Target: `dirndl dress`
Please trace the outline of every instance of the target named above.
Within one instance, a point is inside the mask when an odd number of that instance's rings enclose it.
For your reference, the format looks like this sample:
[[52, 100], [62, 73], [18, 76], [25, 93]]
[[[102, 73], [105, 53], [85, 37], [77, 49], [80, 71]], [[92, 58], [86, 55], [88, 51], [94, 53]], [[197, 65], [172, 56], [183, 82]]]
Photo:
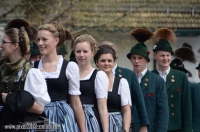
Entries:
[[130, 91], [128, 86], [128, 82], [123, 78], [121, 78], [115, 77], [114, 80], [112, 91], [109, 91], [108, 94], [108, 98], [107, 102], [109, 118], [109, 132], [119, 132], [123, 130], [123, 123], [122, 108], [123, 105], [127, 105], [129, 102], [131, 105]]
[[[47, 132], [78, 132], [79, 130], [78, 126], [75, 120], [75, 116], [73, 111], [71, 107], [68, 103], [70, 98], [71, 92], [76, 94], [73, 95], [77, 95], [81, 94], [78, 88], [79, 79], [77, 79], [79, 76], [78, 67], [76, 63], [67, 61], [61, 56], [60, 55], [59, 61], [57, 65], [57, 69], [56, 72], [49, 73], [45, 72], [43, 72], [47, 85], [49, 95], [51, 99], [51, 103], [47, 104], [44, 109], [44, 113], [47, 119], [46, 124], [47, 124], [51, 127], [44, 130]], [[34, 63], [34, 67], [40, 69], [42, 68], [42, 57], [41, 60]], [[75, 85], [73, 90], [71, 91], [72, 84], [73, 85]], [[52, 127], [53, 127], [53, 129], [49, 129]]]
[[[82, 103], [85, 116], [86, 131], [89, 132], [100, 132], [102, 131], [102, 127], [98, 110], [97, 103], [97, 98], [102, 98], [107, 97], [107, 92], [108, 80], [107, 76], [103, 71], [99, 71], [95, 69], [93, 69], [93, 71], [84, 78], [80, 80], [80, 90], [81, 92], [80, 99]], [[101, 96], [98, 95], [98, 93], [101, 93]], [[99, 83], [103, 84], [104, 85], [99, 85]], [[98, 80], [98, 81], [95, 80], [99, 79]]]

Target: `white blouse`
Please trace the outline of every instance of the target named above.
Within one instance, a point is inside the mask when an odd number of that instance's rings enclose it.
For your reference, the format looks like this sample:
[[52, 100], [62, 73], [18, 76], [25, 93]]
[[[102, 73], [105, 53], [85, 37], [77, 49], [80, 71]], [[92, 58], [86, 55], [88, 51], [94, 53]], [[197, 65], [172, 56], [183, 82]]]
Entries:
[[[27, 74], [24, 86], [24, 90], [25, 90], [31, 93], [34, 98], [37, 103], [44, 107], [46, 104], [50, 103], [51, 100], [48, 93], [47, 88], [47, 87], [45, 79], [42, 74], [41, 71], [35, 68], [31, 68], [28, 72], [28, 74]], [[21, 75], [22, 72], [19, 72], [18, 75], [18, 76], [22, 76]]]
[[[108, 78], [105, 72], [101, 71], [98, 71], [96, 75], [95, 82], [95, 90], [96, 98], [98, 99], [102, 98], [106, 98], [107, 100], [107, 94], [109, 93], [107, 93], [109, 82]], [[92, 75], [92, 74], [95, 69], [93, 69], [88, 75], [81, 79], [79, 80], [89, 80]]]
[[[131, 106], [132, 104], [131, 100], [130, 93], [129, 85], [126, 79], [125, 78], [121, 78], [120, 81], [119, 85], [118, 94], [120, 95], [121, 99], [121, 106], [124, 106], [128, 104]], [[112, 90], [113, 89], [109, 90], [112, 91]], [[114, 81], [113, 82], [114, 84]]]
[[[69, 62], [65, 71], [66, 76], [68, 80], [69, 88], [68, 93], [71, 95], [80, 95], [81, 93], [79, 89], [80, 89], [80, 81], [79, 70], [78, 65], [74, 62]], [[63, 58], [60, 54], [59, 59], [56, 70], [55, 72], [42, 72], [42, 73], [45, 79], [46, 78], [57, 78], [59, 77], [63, 62]], [[38, 69], [41, 70], [42, 68], [42, 62], [43, 56], [39, 62]]]

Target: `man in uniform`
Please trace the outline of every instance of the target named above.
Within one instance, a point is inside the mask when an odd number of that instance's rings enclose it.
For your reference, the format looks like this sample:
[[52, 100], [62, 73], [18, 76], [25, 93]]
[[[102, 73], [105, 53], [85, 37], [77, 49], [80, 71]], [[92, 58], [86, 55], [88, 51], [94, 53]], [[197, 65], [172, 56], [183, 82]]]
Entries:
[[[135, 105], [138, 111], [138, 115], [140, 120], [140, 131], [138, 132], [147, 132], [147, 127], [149, 124], [149, 123], [148, 119], [145, 105], [144, 100], [142, 96], [142, 92], [139, 84], [135, 73], [129, 69], [120, 67], [116, 64], [112, 71], [113, 71], [113, 74], [118, 77], [127, 79], [127, 80], [129, 84], [131, 94], [132, 104], [136, 104]], [[130, 132], [135, 132], [134, 125], [134, 114], [133, 116], [134, 111], [133, 107], [131, 108], [132, 118]], [[116, 52], [117, 50], [116, 45], [112, 43], [107, 41], [105, 41], [100, 44], [102, 45], [110, 45]]]
[[[165, 83], [163, 79], [160, 76], [153, 73], [148, 70], [146, 66], [149, 61], [150, 61], [149, 56], [150, 53], [147, 48], [144, 42], [152, 36], [153, 34], [152, 32], [146, 29], [142, 28], [134, 29], [131, 33], [132, 37], [133, 35], [139, 43], [132, 47], [131, 51], [127, 54], [127, 58], [131, 61], [133, 68], [133, 69], [137, 76], [142, 90], [144, 100], [145, 100], [146, 109], [149, 121], [151, 121], [149, 123], [148, 132], [166, 132], [168, 128], [168, 120], [169, 116], [168, 107], [168, 101]], [[137, 110], [135, 108], [134, 112], [135, 126], [135, 131], [138, 132], [139, 130], [139, 122], [140, 122], [137, 114]]]
[[200, 62], [199, 64], [196, 68], [198, 71], [198, 76], [200, 80]]
[[154, 52], [154, 60], [155, 58], [157, 64], [157, 68], [153, 72], [159, 75], [165, 80], [166, 84], [166, 88], [168, 96], [169, 117], [168, 132], [192, 132], [192, 109], [191, 98], [189, 82], [185, 73], [170, 68], [170, 64], [173, 53], [172, 46], [171, 48], [171, 44], [175, 43], [176, 39], [176, 36], [173, 31], [167, 28], [159, 28], [154, 34], [153, 39], [152, 39], [155, 45], [153, 50]]
[[[193, 132], [199, 132], [200, 128], [200, 105], [199, 101], [200, 99], [200, 84], [189, 82], [190, 86], [191, 95], [192, 105], [192, 120]], [[185, 73], [188, 73], [188, 70], [184, 68], [183, 60], [184, 62], [186, 61], [191, 63], [195, 63], [196, 61], [195, 55], [193, 51], [189, 48], [186, 48], [182, 47], [184, 48], [180, 48], [176, 50], [175, 51], [175, 59], [170, 63], [170, 67], [177, 70], [181, 71]]]

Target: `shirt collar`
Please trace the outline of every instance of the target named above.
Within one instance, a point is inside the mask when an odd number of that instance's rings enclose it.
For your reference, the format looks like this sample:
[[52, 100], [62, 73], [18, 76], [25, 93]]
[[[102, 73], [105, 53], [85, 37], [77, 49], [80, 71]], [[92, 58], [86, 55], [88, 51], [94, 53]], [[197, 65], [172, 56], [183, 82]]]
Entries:
[[[142, 78], [146, 73], [147, 71], [147, 67], [145, 70], [138, 74], [135, 74], [138, 76]], [[134, 71], [134, 70], [133, 69], [133, 71]]]
[[159, 71], [157, 68], [157, 70], [159, 74], [160, 75], [164, 73], [167, 75], [169, 74], [170, 70], [170, 65], [169, 68], [165, 71]]
[[115, 73], [117, 66], [117, 62], [116, 64], [112, 70], [113, 75], [115, 75]]

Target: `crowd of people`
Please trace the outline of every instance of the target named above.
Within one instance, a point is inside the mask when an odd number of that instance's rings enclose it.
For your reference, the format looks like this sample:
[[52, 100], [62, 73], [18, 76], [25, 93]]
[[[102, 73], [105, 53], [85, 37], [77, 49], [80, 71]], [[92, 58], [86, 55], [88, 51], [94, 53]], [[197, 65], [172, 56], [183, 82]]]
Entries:
[[[57, 124], [60, 126], [51, 131], [60, 132], [200, 132], [200, 106], [199, 101], [200, 84], [189, 82], [186, 75], [187, 71], [184, 67], [183, 61], [196, 62], [194, 52], [188, 47], [182, 47], [174, 51], [171, 44], [176, 43], [176, 36], [174, 32], [167, 28], [160, 28], [153, 32], [145, 28], [137, 28], [131, 31], [131, 35], [139, 42], [131, 48], [126, 57], [131, 62], [133, 69], [124, 68], [117, 65], [116, 61], [118, 57], [117, 48], [115, 44], [109, 41], [104, 41], [98, 45], [94, 37], [88, 34], [81, 34], [74, 36], [59, 23], [54, 21], [41, 25], [37, 29], [33, 27], [26, 21], [22, 19], [13, 19], [6, 24], [4, 31], [4, 35], [0, 47], [2, 50], [0, 64], [0, 90], [2, 98], [0, 100], [0, 132], [50, 131], [47, 127], [41, 130], [36, 128], [16, 129], [6, 129], [7, 124], [16, 126], [22, 123], [30, 123], [35, 122], [39, 125], [49, 124], [50, 125]], [[157, 68], [152, 71], [147, 70], [147, 65], [150, 61], [149, 56], [150, 52], [145, 44], [146, 41], [151, 39], [154, 44], [153, 56], [156, 61]], [[71, 49], [70, 60], [66, 60], [64, 56], [67, 54], [65, 45], [65, 41], [72, 41]], [[91, 61], [95, 63], [96, 67], [92, 66]], [[200, 64], [196, 69], [200, 71]], [[172, 61], [172, 55], [176, 58]]]

